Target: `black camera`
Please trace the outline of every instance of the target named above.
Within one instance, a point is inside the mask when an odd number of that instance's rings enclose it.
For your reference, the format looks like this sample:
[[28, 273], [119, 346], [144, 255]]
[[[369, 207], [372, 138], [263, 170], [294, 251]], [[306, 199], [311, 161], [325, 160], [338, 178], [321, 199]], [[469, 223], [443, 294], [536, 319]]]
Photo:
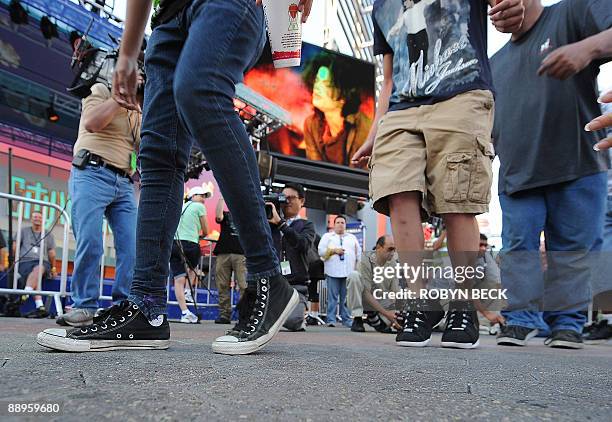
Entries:
[[[282, 216], [282, 212], [281, 205], [288, 203], [287, 199], [285, 195], [281, 193], [274, 193], [263, 195], [264, 202], [274, 204], [278, 212]], [[266, 217], [268, 220], [273, 218], [272, 206], [268, 204], [265, 205]]]

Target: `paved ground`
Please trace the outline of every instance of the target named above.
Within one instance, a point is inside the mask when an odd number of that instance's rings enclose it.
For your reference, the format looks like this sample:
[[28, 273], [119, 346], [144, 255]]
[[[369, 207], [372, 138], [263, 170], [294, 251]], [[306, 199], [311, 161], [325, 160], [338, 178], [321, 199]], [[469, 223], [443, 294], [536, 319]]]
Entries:
[[[374, 333], [356, 334], [344, 328], [315, 327], [304, 333], [281, 333], [266, 349], [252, 356], [236, 357], [214, 355], [209, 344], [224, 328], [208, 323], [196, 326], [172, 324], [172, 345], [168, 351], [125, 351], [85, 354], [70, 354], [47, 351], [35, 343], [38, 330], [55, 325], [51, 320], [39, 321], [0, 318], [0, 401], [64, 402], [63, 416], [48, 419], [66, 421], [81, 420], [239, 420], [290, 421], [362, 420], [367, 421], [423, 420], [611, 420], [612, 362], [612, 344], [589, 346], [581, 351], [550, 350], [538, 338], [527, 348], [502, 348], [495, 345], [492, 337], [486, 336], [478, 350], [450, 350], [437, 347], [410, 349], [395, 346], [393, 336]], [[9, 420], [0, 413], [0, 420]], [[433, 344], [439, 344], [439, 334]]]

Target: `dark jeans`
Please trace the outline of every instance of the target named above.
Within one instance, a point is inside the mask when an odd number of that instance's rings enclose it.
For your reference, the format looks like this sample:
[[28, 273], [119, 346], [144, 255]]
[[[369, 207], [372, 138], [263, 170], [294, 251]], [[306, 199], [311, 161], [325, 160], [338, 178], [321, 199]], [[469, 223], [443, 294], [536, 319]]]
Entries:
[[[529, 190], [509, 196], [500, 193], [500, 200], [503, 216], [501, 270], [501, 279], [503, 287], [508, 289], [508, 308], [503, 314], [508, 324], [530, 328], [538, 328], [543, 332], [566, 329], [581, 332], [586, 319], [584, 312], [592, 298], [591, 283], [595, 275], [602, 245], [606, 190], [606, 173], [598, 173], [572, 181]], [[545, 233], [547, 270], [542, 272], [542, 262], [539, 252], [541, 231]]]
[[147, 77], [143, 113], [142, 140], [140, 150], [142, 185], [138, 216], [136, 267], [130, 298], [150, 319], [166, 312], [166, 281], [173, 237], [180, 218], [185, 173], [193, 138], [204, 153], [237, 227], [247, 261], [248, 276], [250, 280], [281, 273], [274, 250], [269, 225], [265, 215], [258, 168], [254, 151], [244, 126], [233, 106], [236, 83], [242, 81], [244, 73], [259, 58], [265, 42], [263, 11], [253, 0], [195, 0], [172, 21], [155, 28], [149, 41], [145, 61]]

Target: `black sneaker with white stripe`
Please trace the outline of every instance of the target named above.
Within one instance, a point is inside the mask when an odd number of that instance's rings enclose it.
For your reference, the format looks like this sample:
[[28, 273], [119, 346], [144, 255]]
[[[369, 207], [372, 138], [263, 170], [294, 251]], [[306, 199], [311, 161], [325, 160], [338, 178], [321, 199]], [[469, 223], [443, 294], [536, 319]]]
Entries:
[[497, 337], [496, 341], [498, 345], [513, 346], [526, 346], [529, 340], [534, 337], [538, 334], [538, 329], [519, 326], [513, 325], [505, 325], [501, 327], [501, 330]]
[[419, 301], [410, 301], [405, 308], [410, 310], [401, 313], [399, 321], [402, 326], [402, 330], [396, 335], [396, 345], [406, 347], [426, 347], [431, 341], [433, 329], [440, 324], [444, 317], [444, 313], [437, 302], [429, 301]]
[[544, 344], [549, 347], [553, 348], [572, 349], [582, 349], [584, 346], [583, 340], [580, 333], [572, 330], [553, 330], [552, 334], [545, 340]]
[[281, 274], [268, 278], [262, 278], [257, 281], [255, 301], [251, 310], [249, 320], [245, 328], [241, 321], [238, 325], [239, 331], [230, 331], [225, 335], [216, 339], [212, 345], [213, 352], [222, 354], [235, 355], [249, 354], [261, 349], [275, 336], [299, 301], [299, 295]]
[[442, 336], [441, 345], [443, 347], [451, 348], [470, 349], [478, 347], [479, 343], [479, 331], [478, 320], [476, 311], [467, 309], [460, 307], [455, 307], [451, 304], [451, 308], [448, 313], [445, 331]]
[[169, 345], [170, 329], [166, 316], [161, 316], [150, 322], [141, 311], [137, 305], [124, 299], [121, 303], [104, 311], [98, 316], [94, 317], [94, 323], [85, 327], [70, 329], [47, 329], [37, 335], [37, 342], [42, 346], [59, 351], [76, 352], [105, 351], [124, 349], [167, 349]]

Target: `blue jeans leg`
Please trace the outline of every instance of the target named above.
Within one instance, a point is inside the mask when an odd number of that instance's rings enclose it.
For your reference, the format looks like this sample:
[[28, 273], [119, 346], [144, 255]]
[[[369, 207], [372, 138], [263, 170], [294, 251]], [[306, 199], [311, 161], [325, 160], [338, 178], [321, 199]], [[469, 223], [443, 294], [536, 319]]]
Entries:
[[548, 331], [539, 313], [543, 290], [543, 281], [544, 275], [539, 252], [540, 242], [540, 233], [544, 229], [546, 218], [546, 207], [544, 193], [540, 190], [534, 190], [523, 192], [510, 196], [502, 193], [499, 197], [503, 213], [502, 232], [502, 241], [503, 245], [500, 264], [502, 286], [508, 290], [508, 308], [502, 312], [508, 324], [529, 328], [535, 328]]
[[585, 313], [592, 298], [591, 280], [596, 277], [597, 259], [603, 243], [603, 230], [606, 206], [607, 173], [602, 172], [592, 175], [583, 177], [574, 181], [552, 186], [547, 189], [546, 197], [548, 216], [545, 232], [549, 268], [547, 272], [544, 302], [544, 318], [553, 330], [568, 329], [581, 332], [586, 319]]
[[335, 323], [339, 296], [340, 290], [340, 279], [335, 277], [328, 276], [326, 277], [327, 291], [327, 312], [326, 323]]
[[166, 283], [172, 239], [179, 221], [183, 188], [183, 181], [192, 139], [196, 139], [210, 166], [236, 223], [247, 260], [248, 277], [251, 282], [259, 277], [277, 275], [280, 271], [264, 210], [255, 155], [245, 128], [233, 108], [235, 84], [242, 80], [244, 72], [260, 54], [264, 38], [263, 11], [252, 2], [241, 0], [195, 0], [185, 11], [171, 21], [156, 28], [150, 38], [145, 61], [147, 75], [141, 147], [142, 189], [138, 215], [137, 254], [130, 300], [138, 304], [148, 317], [153, 317], [166, 312]]
[[128, 298], [133, 277], [134, 269], [136, 245], [136, 231], [137, 209], [135, 202], [134, 191], [134, 186], [127, 178], [117, 177], [116, 194], [114, 201], [109, 206], [106, 211], [106, 216], [113, 234], [116, 255], [115, 278], [112, 288], [112, 301], [116, 304]]
[[107, 207], [114, 200], [115, 182], [116, 174], [105, 168], [86, 167], [82, 170], [72, 167], [69, 183], [69, 189], [72, 202], [71, 216], [73, 231], [76, 241], [76, 251], [74, 261], [74, 269], [71, 281], [71, 293], [75, 308], [85, 308], [94, 309], [98, 308], [100, 265], [103, 249], [103, 236], [102, 232], [103, 218]]

